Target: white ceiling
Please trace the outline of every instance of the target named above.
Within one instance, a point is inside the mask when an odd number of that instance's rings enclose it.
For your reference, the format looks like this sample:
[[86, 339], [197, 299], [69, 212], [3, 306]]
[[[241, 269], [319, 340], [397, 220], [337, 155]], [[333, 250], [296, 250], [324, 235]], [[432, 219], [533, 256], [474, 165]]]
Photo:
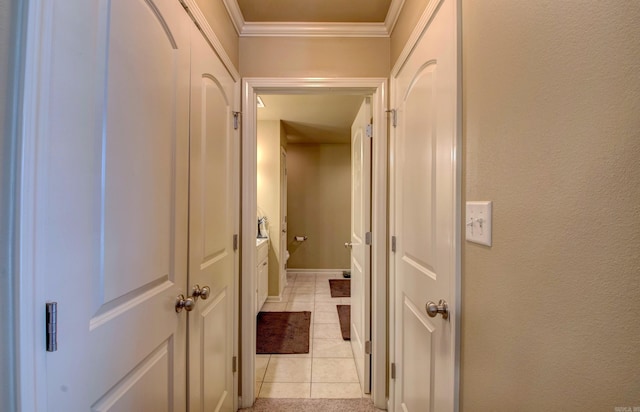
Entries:
[[266, 107], [257, 109], [257, 120], [282, 120], [287, 136], [287, 140], [291, 143], [349, 143], [351, 126], [365, 96], [343, 95], [330, 94], [332, 95], [311, 94], [313, 95], [260, 95]]

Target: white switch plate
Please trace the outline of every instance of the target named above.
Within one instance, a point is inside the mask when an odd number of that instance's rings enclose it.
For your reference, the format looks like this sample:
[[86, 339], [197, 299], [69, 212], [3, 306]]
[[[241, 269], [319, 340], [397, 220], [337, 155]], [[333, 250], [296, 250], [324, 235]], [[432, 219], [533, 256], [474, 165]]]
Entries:
[[492, 245], [492, 201], [468, 201], [466, 204], [466, 214], [465, 218], [466, 234], [466, 240], [488, 246]]

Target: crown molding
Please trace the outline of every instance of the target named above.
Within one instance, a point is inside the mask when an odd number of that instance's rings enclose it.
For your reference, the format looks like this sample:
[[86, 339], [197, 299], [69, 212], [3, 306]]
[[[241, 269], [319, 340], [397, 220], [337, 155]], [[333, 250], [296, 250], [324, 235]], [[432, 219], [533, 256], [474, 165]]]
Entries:
[[223, 2], [231, 19], [231, 20], [238, 35], [241, 35], [245, 22], [241, 11], [238, 4], [237, 0], [223, 0]]
[[392, 0], [384, 23], [341, 23], [287, 22], [246, 22], [239, 7], [237, 0], [222, 0], [225, 6], [236, 31], [240, 37], [257, 37], [261, 36], [278, 37], [390, 37], [403, 6], [405, 0]]
[[289, 22], [275, 23], [271, 22], [263, 23], [246, 22], [242, 30], [241, 37], [248, 37], [264, 36], [277, 37], [284, 37], [288, 36], [297, 37], [388, 37], [388, 33], [384, 23], [323, 23]]
[[394, 29], [398, 19], [401, 11], [404, 5], [405, 0], [392, 0], [384, 23], [390, 37]]

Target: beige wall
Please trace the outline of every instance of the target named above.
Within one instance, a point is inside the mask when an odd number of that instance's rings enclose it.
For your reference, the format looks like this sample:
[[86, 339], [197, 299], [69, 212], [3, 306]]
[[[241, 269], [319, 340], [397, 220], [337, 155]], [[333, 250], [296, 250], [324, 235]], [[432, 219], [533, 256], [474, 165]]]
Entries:
[[390, 67], [393, 68], [406, 43], [427, 6], [429, 2], [435, 0], [405, 0], [402, 9], [390, 38]]
[[615, 406], [640, 406], [640, 69], [640, 1], [602, 2], [557, 1], [531, 2], [463, 0], [463, 102], [466, 199], [494, 201], [493, 248], [466, 243], [463, 257], [462, 370], [461, 391], [462, 411], [613, 411]]
[[240, 41], [240, 71], [243, 77], [388, 77], [390, 69], [389, 62], [389, 38], [307, 38], [285, 37], [242, 37]]
[[[351, 175], [350, 144], [289, 144], [287, 150], [288, 188], [288, 249], [291, 255], [287, 265], [291, 269], [349, 269], [349, 251], [344, 248], [344, 243], [350, 240]], [[306, 242], [297, 242], [292, 239], [296, 236], [309, 236]]]
[[198, 5], [223, 46], [232, 63], [239, 71], [239, 37], [229, 16], [222, 0], [195, 0]]
[[258, 152], [257, 167], [257, 203], [259, 216], [268, 216], [267, 226], [269, 233], [269, 250], [268, 254], [269, 266], [269, 296], [278, 296], [280, 292], [280, 215], [280, 159], [281, 123], [278, 119], [274, 121], [257, 121], [257, 148]]

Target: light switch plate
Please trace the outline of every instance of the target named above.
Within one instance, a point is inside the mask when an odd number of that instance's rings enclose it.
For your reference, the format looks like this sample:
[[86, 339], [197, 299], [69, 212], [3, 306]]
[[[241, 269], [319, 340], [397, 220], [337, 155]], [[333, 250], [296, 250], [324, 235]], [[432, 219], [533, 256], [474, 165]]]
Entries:
[[488, 246], [492, 245], [492, 201], [468, 201], [466, 204], [466, 214], [465, 218], [466, 234], [466, 240]]

